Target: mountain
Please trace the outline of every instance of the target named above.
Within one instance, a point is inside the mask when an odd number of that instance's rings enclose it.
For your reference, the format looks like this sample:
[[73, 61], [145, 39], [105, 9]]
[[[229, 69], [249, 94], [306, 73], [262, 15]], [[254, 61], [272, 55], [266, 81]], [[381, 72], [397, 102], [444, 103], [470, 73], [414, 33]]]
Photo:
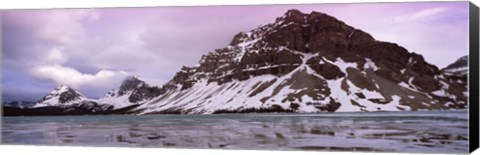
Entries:
[[74, 115], [97, 114], [104, 114], [108, 113], [113, 110], [113, 106], [101, 104], [97, 104], [94, 100], [86, 98], [86, 97], [76, 90], [66, 85], [60, 85], [52, 91], [43, 97], [38, 101], [31, 107], [26, 108], [20, 107], [7, 106], [3, 106], [3, 111], [5, 116], [31, 115]]
[[464, 56], [458, 59], [453, 63], [448, 65], [448, 66], [441, 70], [447, 73], [455, 74], [466, 75], [468, 74], [468, 55], [466, 56]]
[[159, 95], [139, 106], [135, 111], [141, 114], [168, 113], [187, 114], [196, 114], [256, 112], [285, 112], [358, 111], [397, 111], [406, 110], [467, 108], [467, 100], [466, 81], [446, 74], [433, 65], [426, 62], [421, 55], [410, 52], [406, 49], [394, 43], [379, 41], [364, 31], [354, 28], [335, 18], [324, 13], [316, 12], [305, 14], [297, 10], [288, 10], [285, 15], [276, 19], [274, 23], [268, 24], [247, 32], [242, 32], [235, 35], [229, 46], [211, 51], [200, 59], [198, 65], [190, 67], [185, 66], [167, 83], [160, 90]]
[[5, 102], [3, 105], [3, 114], [6, 116], [53, 115], [84, 115], [107, 114], [131, 114], [131, 109], [136, 107], [143, 102], [159, 94], [159, 88], [150, 86], [136, 77], [127, 77], [118, 90], [113, 90], [109, 92], [103, 97], [97, 100], [87, 98], [78, 91], [66, 85], [61, 85], [57, 87], [52, 91], [40, 99], [40, 100], [29, 107], [21, 106], [14, 106], [16, 102]]
[[98, 104], [94, 99], [89, 99], [83, 95], [78, 91], [66, 85], [61, 85], [57, 87], [52, 91], [38, 101], [33, 108], [39, 108], [48, 109], [51, 111], [58, 111], [58, 113], [71, 114], [84, 114], [101, 112], [113, 109], [113, 106], [104, 104]]
[[113, 105], [116, 109], [140, 104], [160, 94], [160, 88], [148, 85], [146, 82], [140, 80], [136, 77], [131, 76], [126, 78], [121, 85], [118, 90], [112, 90], [108, 92], [96, 102], [99, 103]]
[[78, 91], [66, 85], [60, 85], [53, 90], [31, 106], [28, 107], [12, 106], [4, 104], [3, 107], [3, 116], [27, 116], [50, 115], [84, 115], [107, 114], [128, 114], [129, 107], [123, 108], [114, 109], [114, 106], [107, 104], [102, 104], [93, 99], [89, 99], [83, 95]]
[[450, 87], [447, 89], [451, 90], [449, 91], [450, 95], [454, 95], [454, 96], [458, 97], [457, 100], [465, 101], [465, 103], [468, 99], [468, 95], [469, 95], [467, 87], [468, 75], [469, 70], [468, 61], [468, 55], [461, 57], [451, 64], [441, 70], [444, 74], [449, 83], [451, 83]]
[[70, 105], [76, 103], [77, 103], [88, 100], [86, 97], [76, 90], [73, 89], [66, 85], [61, 85], [55, 88], [55, 89], [39, 100], [35, 106], [35, 107], [54, 106], [59, 106]]

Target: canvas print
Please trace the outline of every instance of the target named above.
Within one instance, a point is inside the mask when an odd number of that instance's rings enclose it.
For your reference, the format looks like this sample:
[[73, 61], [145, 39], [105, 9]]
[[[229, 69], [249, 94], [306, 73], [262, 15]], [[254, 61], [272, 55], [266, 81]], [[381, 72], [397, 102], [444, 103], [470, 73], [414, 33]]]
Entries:
[[2, 107], [1, 144], [36, 145], [225, 149], [340, 151], [420, 153], [467, 153], [469, 144], [468, 125], [468, 31], [468, 2], [418, 2], [414, 3], [383, 3], [225, 6], [66, 9], [2, 10], [1, 22], [2, 50]]

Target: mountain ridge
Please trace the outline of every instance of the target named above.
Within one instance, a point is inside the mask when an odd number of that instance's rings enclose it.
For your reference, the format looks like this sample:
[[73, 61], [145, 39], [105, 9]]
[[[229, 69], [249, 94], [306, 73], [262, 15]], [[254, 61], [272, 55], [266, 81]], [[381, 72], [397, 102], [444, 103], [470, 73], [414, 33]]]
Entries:
[[125, 79], [122, 83], [118, 89], [114, 89], [106, 93], [104, 96], [96, 101], [100, 103], [112, 105], [116, 108], [121, 108], [130, 106], [138, 104], [146, 100], [158, 95], [160, 93], [160, 89], [156, 86], [152, 86], [134, 76], [130, 76]]
[[463, 56], [457, 59], [454, 63], [450, 64], [441, 70], [444, 72], [446, 72], [454, 74], [459, 74], [464, 75], [468, 74], [468, 55], [464, 56]]
[[[377, 41], [369, 34], [354, 28], [331, 16], [316, 11], [306, 15], [297, 10], [289, 10], [285, 15], [276, 19], [274, 23], [265, 25], [246, 33], [242, 32], [235, 35], [229, 46], [212, 51], [201, 57], [198, 65], [190, 67], [184, 67], [176, 74], [172, 80], [162, 87], [165, 93], [156, 99], [139, 107], [144, 109], [144, 113], [160, 113], [165, 112], [188, 113], [215, 113], [215, 110], [229, 111], [238, 111], [244, 109], [264, 109], [280, 107], [285, 110], [304, 112], [335, 111], [339, 109], [343, 111], [365, 111], [435, 109], [444, 109], [466, 106], [465, 96], [450, 89], [452, 81], [445, 77], [437, 67], [425, 61], [423, 56], [413, 53], [394, 43]], [[251, 92], [267, 92], [263, 97], [252, 100], [256, 96], [252, 93], [239, 95], [242, 91], [230, 92], [230, 99], [222, 99], [217, 96], [223, 96], [238, 85], [244, 85], [240, 88], [255, 88]], [[303, 97], [313, 99], [310, 105], [299, 105]], [[318, 88], [307, 86], [297, 81], [307, 79]], [[259, 86], [266, 87], [273, 86], [277, 87], [271, 90], [255, 89]], [[243, 103], [239, 105], [231, 102], [235, 98], [240, 98], [245, 100], [233, 101]], [[461, 81], [452, 85], [463, 85], [466, 81]], [[255, 84], [249, 84], [248, 80], [257, 80]], [[202, 101], [187, 100], [193, 97]], [[380, 98], [369, 98], [368, 94]], [[211, 92], [210, 89], [217, 89], [218, 92]], [[287, 91], [287, 84], [290, 88], [297, 87]], [[203, 87], [208, 88], [199, 92]], [[197, 94], [210, 94], [201, 96]], [[218, 97], [214, 100], [208, 98]], [[356, 102], [363, 99], [362, 103]], [[248, 105], [247, 102], [256, 104]], [[379, 88], [380, 83], [383, 88]], [[281, 90], [285, 91], [279, 94]]]
[[464, 109], [468, 107], [467, 99], [468, 95], [466, 74], [459, 74], [455, 72], [449, 72], [425, 61], [422, 55], [411, 52], [397, 44], [377, 40], [368, 33], [350, 26], [334, 17], [320, 12], [312, 12], [308, 14], [293, 9], [287, 11], [283, 16], [276, 18], [274, 22], [249, 31], [235, 34], [227, 47], [213, 50], [202, 56], [196, 66], [184, 66], [167, 83], [160, 87], [151, 86], [135, 77], [128, 77], [119, 88], [106, 93], [104, 97], [91, 102], [113, 109], [129, 108], [124, 113], [145, 114], [199, 114], [261, 112], [308, 112], [367, 111], [384, 111]]

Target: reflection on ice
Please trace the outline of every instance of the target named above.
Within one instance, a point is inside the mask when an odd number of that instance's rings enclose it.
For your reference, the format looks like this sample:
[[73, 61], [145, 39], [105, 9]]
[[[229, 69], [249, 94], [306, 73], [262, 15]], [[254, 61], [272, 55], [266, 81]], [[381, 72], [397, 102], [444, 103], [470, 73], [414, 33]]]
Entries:
[[2, 138], [2, 143], [17, 144], [71, 145], [94, 146], [115, 146], [205, 148], [291, 150], [322, 150], [345, 151], [370, 151], [391, 152], [466, 153], [468, 149], [467, 111], [439, 111], [437, 112], [407, 112], [351, 113], [307, 114], [255, 114], [223, 115], [160, 115], [138, 116], [76, 116], [54, 117], [7, 117], [3, 119]]

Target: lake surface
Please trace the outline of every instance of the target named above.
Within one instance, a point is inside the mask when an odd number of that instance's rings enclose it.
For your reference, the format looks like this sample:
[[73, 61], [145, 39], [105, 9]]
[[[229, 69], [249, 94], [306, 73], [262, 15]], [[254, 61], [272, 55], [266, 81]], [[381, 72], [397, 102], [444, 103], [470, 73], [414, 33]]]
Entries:
[[333, 151], [357, 151], [431, 153], [468, 153], [468, 110], [460, 111], [389, 112], [357, 113], [289, 114], [232, 114], [210, 115], [145, 115], [141, 116], [125, 115], [81, 116], [46, 116], [24, 117], [2, 117], [2, 143], [13, 144], [86, 146], [144, 147], [181, 148], [210, 148], [233, 149], [282, 150], [310, 150]]

